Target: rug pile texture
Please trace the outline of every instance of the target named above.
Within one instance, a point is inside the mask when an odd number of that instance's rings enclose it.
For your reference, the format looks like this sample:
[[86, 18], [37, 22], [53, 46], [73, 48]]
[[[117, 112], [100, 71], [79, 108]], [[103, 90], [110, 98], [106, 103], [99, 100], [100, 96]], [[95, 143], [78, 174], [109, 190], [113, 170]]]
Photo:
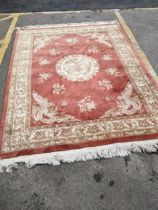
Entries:
[[133, 151], [138, 152], [145, 151], [152, 152], [157, 149], [158, 127], [158, 86], [154, 77], [143, 61], [135, 47], [122, 27], [117, 21], [106, 22], [74, 24], [35, 26], [30, 26], [18, 29], [16, 35], [7, 81], [5, 94], [4, 105], [0, 127], [0, 168], [7, 167], [11, 167], [19, 162], [24, 162], [30, 166], [39, 163], [47, 163], [58, 164], [62, 161], [69, 162], [99, 158], [126, 155]]

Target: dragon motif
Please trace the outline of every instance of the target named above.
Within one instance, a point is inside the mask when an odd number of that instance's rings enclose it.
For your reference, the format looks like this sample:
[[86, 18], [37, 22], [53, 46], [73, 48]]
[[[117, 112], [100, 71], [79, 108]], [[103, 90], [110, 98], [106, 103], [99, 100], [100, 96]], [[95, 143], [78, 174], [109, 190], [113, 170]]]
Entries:
[[122, 92], [120, 96], [117, 97], [117, 103], [118, 107], [115, 109], [110, 109], [103, 114], [105, 115], [101, 116], [101, 118], [108, 117], [113, 117], [125, 115], [132, 115], [136, 113], [137, 111], [141, 110], [141, 106], [142, 106], [140, 101], [137, 95], [132, 97], [132, 86], [129, 82], [126, 87], [123, 92]]
[[80, 121], [74, 117], [67, 114], [63, 114], [61, 115], [57, 109], [57, 108], [54, 103], [50, 103], [47, 99], [41, 96], [37, 93], [34, 90], [32, 94], [32, 95], [36, 103], [37, 104], [33, 106], [32, 111], [32, 116], [35, 121], [38, 121], [47, 124], [51, 124], [55, 122], [62, 123], [60, 122], [75, 121]]

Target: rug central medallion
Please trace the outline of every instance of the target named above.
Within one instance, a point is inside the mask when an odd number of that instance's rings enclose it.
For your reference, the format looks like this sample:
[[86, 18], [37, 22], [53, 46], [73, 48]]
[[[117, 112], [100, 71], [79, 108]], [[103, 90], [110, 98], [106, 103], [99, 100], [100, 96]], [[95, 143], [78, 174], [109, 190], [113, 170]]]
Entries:
[[72, 81], [84, 81], [92, 79], [96, 74], [99, 70], [99, 65], [97, 61], [93, 58], [89, 56], [85, 55], [70, 55], [66, 57], [65, 57], [57, 62], [56, 66], [56, 70], [59, 75]]

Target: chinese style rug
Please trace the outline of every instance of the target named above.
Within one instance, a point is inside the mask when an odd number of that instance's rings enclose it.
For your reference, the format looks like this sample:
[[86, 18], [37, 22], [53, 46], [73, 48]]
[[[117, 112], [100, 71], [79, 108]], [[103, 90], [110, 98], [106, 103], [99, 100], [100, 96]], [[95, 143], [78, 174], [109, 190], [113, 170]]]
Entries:
[[[104, 157], [109, 157], [125, 155], [132, 151], [153, 151], [157, 148], [158, 128], [158, 86], [153, 74], [142, 58], [137, 49], [133, 44], [123, 27], [116, 21], [107, 22], [72, 24], [36, 26], [30, 26], [18, 29], [12, 55], [6, 88], [3, 113], [1, 118], [0, 131], [0, 165], [23, 161], [30, 165], [34, 163], [48, 163], [57, 164], [61, 161], [70, 162], [77, 160], [85, 160]], [[22, 156], [18, 158], [12, 157]]]

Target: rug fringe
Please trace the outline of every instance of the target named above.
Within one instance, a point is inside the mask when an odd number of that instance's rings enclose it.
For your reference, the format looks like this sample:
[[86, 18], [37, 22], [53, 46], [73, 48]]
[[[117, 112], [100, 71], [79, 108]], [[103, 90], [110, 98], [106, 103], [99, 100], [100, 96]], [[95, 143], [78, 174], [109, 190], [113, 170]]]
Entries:
[[156, 152], [158, 148], [158, 140], [150, 140], [148, 141], [131, 142], [125, 143], [118, 143], [114, 144], [95, 147], [92, 147], [80, 149], [65, 151], [54, 152], [48, 153], [23, 156], [7, 159], [0, 160], [0, 172], [10, 172], [14, 169], [17, 168], [20, 163], [24, 163], [26, 167], [30, 168], [38, 164], [60, 165], [61, 162], [65, 162], [69, 163], [77, 161], [84, 161], [97, 159], [106, 158], [118, 157], [122, 156], [126, 156], [132, 153], [144, 153], [142, 152], [151, 153]]

